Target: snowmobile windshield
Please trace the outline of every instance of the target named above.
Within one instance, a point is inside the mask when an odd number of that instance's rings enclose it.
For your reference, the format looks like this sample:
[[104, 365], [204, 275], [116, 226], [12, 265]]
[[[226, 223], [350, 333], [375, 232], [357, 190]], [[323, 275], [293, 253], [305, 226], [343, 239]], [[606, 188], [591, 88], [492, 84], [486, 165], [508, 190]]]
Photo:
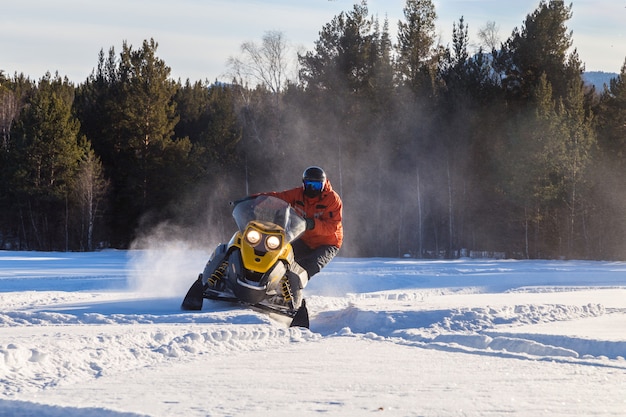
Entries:
[[236, 204], [233, 212], [233, 216], [238, 227], [239, 231], [243, 232], [250, 221], [257, 221], [268, 222], [281, 227], [285, 232], [285, 237], [288, 242], [291, 242], [298, 238], [306, 229], [306, 221], [285, 201], [276, 197], [263, 195], [244, 200]]

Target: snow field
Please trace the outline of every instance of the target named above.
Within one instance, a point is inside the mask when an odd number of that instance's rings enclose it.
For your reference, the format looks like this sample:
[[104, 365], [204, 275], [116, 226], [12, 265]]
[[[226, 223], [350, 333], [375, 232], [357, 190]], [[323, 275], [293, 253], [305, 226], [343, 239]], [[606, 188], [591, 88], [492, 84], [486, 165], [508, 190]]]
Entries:
[[206, 300], [202, 312], [182, 312], [179, 308], [182, 297], [205, 262], [206, 251], [190, 251], [177, 245], [173, 250], [134, 252], [115, 251], [89, 254], [0, 253], [0, 416], [20, 417], [135, 416], [310, 416], [321, 415], [361, 416], [376, 413], [395, 416], [626, 416], [626, 264], [617, 262], [490, 261], [486, 260], [429, 261], [405, 259], [336, 259], [305, 288], [312, 329], [290, 329], [259, 312], [224, 303]]

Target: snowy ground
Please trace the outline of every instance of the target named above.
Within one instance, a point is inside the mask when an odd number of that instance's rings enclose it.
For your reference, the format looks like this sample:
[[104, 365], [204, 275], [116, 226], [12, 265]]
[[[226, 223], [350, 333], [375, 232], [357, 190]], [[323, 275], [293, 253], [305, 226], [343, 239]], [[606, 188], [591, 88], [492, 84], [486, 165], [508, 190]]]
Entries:
[[209, 253], [179, 246], [150, 251], [83, 253], [0, 252], [0, 416], [75, 417], [170, 416], [363, 416], [367, 415], [404, 416], [626, 416], [626, 263], [567, 261], [496, 261], [486, 260], [424, 261], [408, 259], [335, 259], [305, 290], [311, 317], [311, 330], [290, 329], [260, 313], [206, 300], [202, 312], [183, 312], [178, 309], [183, 296], [203, 266]]

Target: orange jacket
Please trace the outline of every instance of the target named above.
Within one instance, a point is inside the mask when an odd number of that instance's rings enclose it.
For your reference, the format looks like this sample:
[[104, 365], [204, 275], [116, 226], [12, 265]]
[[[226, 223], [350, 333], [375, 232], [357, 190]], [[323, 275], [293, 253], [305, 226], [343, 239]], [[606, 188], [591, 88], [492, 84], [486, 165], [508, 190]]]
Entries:
[[297, 212], [305, 217], [314, 219], [315, 224], [314, 228], [306, 231], [300, 238], [306, 245], [313, 249], [323, 245], [332, 245], [340, 248], [343, 241], [342, 210], [342, 202], [340, 197], [333, 189], [329, 181], [327, 180], [320, 196], [312, 198], [306, 197], [302, 186], [292, 189], [279, 192], [270, 192], [262, 194], [275, 196], [289, 203]]

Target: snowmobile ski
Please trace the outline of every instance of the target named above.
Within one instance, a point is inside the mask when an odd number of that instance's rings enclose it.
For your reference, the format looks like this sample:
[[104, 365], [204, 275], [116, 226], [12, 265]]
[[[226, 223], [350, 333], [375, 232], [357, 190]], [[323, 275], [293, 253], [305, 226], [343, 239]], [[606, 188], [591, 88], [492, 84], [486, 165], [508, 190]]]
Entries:
[[242, 304], [265, 313], [273, 313], [283, 317], [291, 319], [288, 327], [296, 327], [309, 328], [309, 317], [308, 310], [306, 306], [306, 302], [303, 298], [301, 307], [296, 311], [290, 311], [265, 304], [260, 303], [249, 305], [243, 302], [236, 297], [227, 295], [214, 291], [204, 289], [201, 278], [200, 278], [193, 283], [181, 305], [182, 310], [191, 311], [198, 311], [202, 309], [204, 298], [212, 300], [229, 302], [238, 304]]
[[300, 307], [297, 311], [289, 327], [300, 327], [309, 329], [309, 316], [308, 311], [304, 298]]
[[[270, 313], [290, 320], [286, 324], [290, 327], [298, 327], [309, 328], [309, 315], [304, 298], [301, 307], [296, 311], [292, 311], [271, 306], [263, 303], [251, 304], [244, 303], [236, 297], [225, 295], [215, 292], [209, 290], [204, 292], [204, 297], [208, 299], [234, 303], [245, 306], [264, 313]], [[280, 320], [279, 321], [284, 322], [284, 320]]]
[[204, 285], [202, 281], [202, 275], [200, 275], [190, 288], [187, 293], [181, 305], [182, 310], [191, 311], [198, 311], [202, 309], [203, 302], [204, 296]]

